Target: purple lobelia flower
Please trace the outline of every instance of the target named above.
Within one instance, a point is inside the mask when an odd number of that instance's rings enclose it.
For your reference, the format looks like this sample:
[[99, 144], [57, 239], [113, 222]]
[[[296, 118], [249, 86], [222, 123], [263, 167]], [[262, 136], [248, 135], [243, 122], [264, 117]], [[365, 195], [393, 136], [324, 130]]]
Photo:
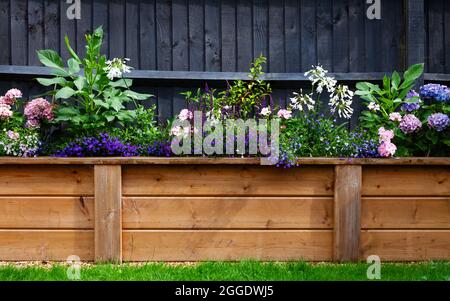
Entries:
[[433, 129], [434, 129], [439, 132], [443, 131], [450, 123], [450, 119], [448, 116], [448, 115], [441, 113], [434, 113], [428, 117], [428, 126]]
[[63, 149], [57, 152], [54, 156], [61, 157], [109, 157], [113, 156], [126, 157], [138, 156], [139, 152], [138, 153], [139, 147], [128, 144], [123, 144], [118, 138], [112, 137], [105, 133], [100, 135], [97, 137], [85, 137], [74, 141], [70, 143]]
[[444, 85], [436, 84], [429, 84], [422, 86], [420, 89], [420, 97], [425, 100], [434, 100], [440, 102], [449, 102], [450, 100], [450, 88]]

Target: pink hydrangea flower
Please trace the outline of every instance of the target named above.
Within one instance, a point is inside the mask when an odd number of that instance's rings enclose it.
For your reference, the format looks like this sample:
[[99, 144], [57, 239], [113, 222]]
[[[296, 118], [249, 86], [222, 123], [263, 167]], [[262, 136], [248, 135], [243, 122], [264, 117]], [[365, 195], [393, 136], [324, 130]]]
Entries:
[[13, 88], [13, 89], [8, 90], [2, 100], [5, 104], [12, 105], [15, 103], [16, 99], [20, 98], [23, 96], [21, 91], [17, 89]]
[[38, 127], [41, 121], [45, 120], [50, 121], [54, 119], [53, 108], [49, 102], [43, 98], [38, 98], [31, 101], [25, 106], [24, 113], [28, 120], [27, 122], [27, 126], [32, 127]]
[[408, 114], [403, 117], [401, 123], [400, 121], [399, 127], [402, 132], [406, 134], [410, 134], [413, 133], [418, 130], [422, 127], [422, 123], [421, 122], [417, 117], [412, 114]]
[[13, 115], [13, 111], [12, 113], [10, 105], [4, 103], [0, 103], [0, 119], [7, 119], [9, 118]]
[[15, 140], [19, 139], [20, 136], [19, 133], [9, 130], [7, 133], [7, 135], [10, 139]]
[[395, 113], [391, 113], [389, 116], [389, 119], [392, 121], [396, 121], [401, 122], [402, 118], [401, 114], [397, 112], [393, 112]]
[[278, 111], [277, 116], [280, 118], [286, 119], [290, 119], [292, 116], [292, 111], [284, 109], [282, 109]]
[[393, 157], [397, 150], [397, 146], [389, 141], [382, 141], [378, 148], [378, 152], [381, 157]]
[[382, 142], [390, 142], [394, 137], [394, 132], [391, 130], [386, 130], [384, 127], [380, 127], [378, 131], [379, 137], [379, 141]]
[[187, 109], [182, 109], [184, 110], [181, 110], [178, 116], [179, 119], [182, 120], [186, 120], [190, 119], [189, 120], [193, 118], [193, 116], [192, 112]]

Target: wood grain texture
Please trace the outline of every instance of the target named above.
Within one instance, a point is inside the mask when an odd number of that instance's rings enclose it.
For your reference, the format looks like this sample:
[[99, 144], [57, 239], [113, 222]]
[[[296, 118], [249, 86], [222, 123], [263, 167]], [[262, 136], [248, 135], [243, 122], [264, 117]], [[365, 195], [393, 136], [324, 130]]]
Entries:
[[379, 255], [382, 261], [418, 261], [441, 260], [450, 260], [450, 230], [365, 230], [361, 232], [361, 260], [365, 260], [369, 255]]
[[446, 166], [427, 167], [405, 166], [400, 167], [384, 166], [363, 167], [363, 176], [362, 195], [365, 196], [450, 196], [450, 167]]
[[0, 228], [19, 228], [23, 229], [30, 228], [41, 229], [45, 228], [80, 229], [93, 229], [94, 225], [94, 202], [92, 197], [0, 197]]
[[23, 260], [28, 261], [48, 260], [57, 261], [66, 261], [70, 255], [75, 255], [84, 261], [92, 261], [94, 258], [94, 232], [91, 230], [0, 230], [0, 259], [6, 261], [19, 261]]
[[250, 259], [270, 261], [287, 260], [296, 260], [325, 261], [331, 259], [332, 231], [328, 230], [318, 230], [314, 231], [300, 230], [289, 231], [285, 230], [264, 230], [260, 231], [252, 230], [209, 231], [203, 230], [187, 231], [175, 230], [147, 230], [143, 231], [128, 230], [124, 232], [124, 261], [200, 261], [211, 260], [232, 261], [246, 259]]
[[[27, 158], [5, 157], [0, 157], [0, 165], [95, 165], [134, 165], [138, 164], [145, 165], [165, 165], [169, 164], [180, 165], [221, 165], [225, 164], [234, 165], [260, 165], [260, 158], [247, 158], [203, 157], [173, 157], [169, 158], [163, 157], [133, 157], [129, 158], [121, 157], [106, 157], [84, 158], [68, 158], [46, 157]], [[332, 158], [307, 157], [303, 158], [299, 158], [298, 163], [301, 165], [383, 165], [403, 165], [440, 166], [450, 166], [450, 157], [420, 157], [398, 158], [385, 159], [369, 158]]]
[[237, 167], [224, 165], [214, 166], [203, 165], [189, 166], [127, 166], [123, 168], [123, 195], [186, 196], [221, 196], [225, 195], [234, 196], [331, 196], [333, 192], [334, 171], [332, 167], [324, 166], [304, 166], [287, 170], [278, 168], [259, 166], [241, 166]]
[[130, 229], [331, 229], [333, 225], [333, 199], [329, 197], [319, 198], [303, 198], [295, 197], [291, 198], [271, 197], [172, 197], [125, 197], [123, 201], [123, 229]]
[[16, 165], [5, 165], [0, 167], [0, 195], [10, 196], [17, 195], [24, 195], [45, 196], [50, 195], [85, 196], [94, 195], [94, 190], [93, 171], [92, 167], [79, 165], [63, 166], [33, 165], [34, 166]]
[[121, 226], [122, 220], [122, 197], [121, 166], [106, 165], [104, 166], [95, 166], [95, 260], [98, 262], [121, 262], [122, 258], [122, 230]]
[[361, 204], [361, 192], [362, 170], [361, 166], [335, 166], [335, 173], [334, 209], [334, 249], [333, 256], [334, 260], [343, 262], [346, 261], [354, 261], [358, 259], [359, 253], [360, 216]]
[[450, 197], [393, 197], [368, 197], [362, 199], [361, 227], [364, 229], [450, 229]]

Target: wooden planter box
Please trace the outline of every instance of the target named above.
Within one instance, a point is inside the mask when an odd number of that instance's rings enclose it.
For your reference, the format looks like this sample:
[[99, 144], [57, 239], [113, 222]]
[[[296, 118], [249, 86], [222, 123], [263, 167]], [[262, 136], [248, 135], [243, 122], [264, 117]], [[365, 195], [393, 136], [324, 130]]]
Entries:
[[28, 159], [0, 158], [0, 260], [65, 260], [71, 255], [78, 255], [82, 260], [111, 261], [182, 261], [254, 259], [261, 260], [355, 261], [364, 260], [370, 255], [378, 255], [384, 261], [406, 261], [450, 259], [450, 158], [366, 159], [302, 159], [298, 168], [286, 169], [259, 165], [259, 159], [163, 158], [36, 158]]

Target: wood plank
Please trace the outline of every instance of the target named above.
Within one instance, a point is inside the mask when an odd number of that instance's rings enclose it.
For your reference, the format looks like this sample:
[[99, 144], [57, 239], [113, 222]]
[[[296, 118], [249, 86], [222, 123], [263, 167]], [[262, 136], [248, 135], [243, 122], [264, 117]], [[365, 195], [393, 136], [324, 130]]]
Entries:
[[283, 1], [270, 1], [269, 4], [269, 46], [269, 57], [268, 57], [270, 68], [270, 72], [285, 72], [285, 43], [284, 36], [285, 31], [284, 22], [285, 18], [284, 11], [284, 5]]
[[107, 55], [109, 58], [109, 28], [108, 24], [109, 14], [109, 0], [93, 0], [93, 28], [95, 29], [102, 25], [104, 35], [103, 44], [101, 48], [101, 53]]
[[[381, 20], [374, 19], [370, 21], [368, 18], [364, 18], [365, 24], [365, 40], [366, 62], [366, 71], [378, 72], [383, 71], [393, 71], [391, 70], [382, 70], [381, 59], [382, 59], [380, 53], [382, 53], [381, 41], [382, 37], [382, 32], [381, 28], [382, 24]], [[381, 11], [382, 15], [387, 12], [383, 9], [384, 5], [381, 5]]]
[[172, 0], [172, 29], [173, 45], [172, 50], [173, 70], [178, 70], [185, 71], [189, 70], [189, 61], [188, 38], [188, 4], [187, 0]]
[[333, 225], [333, 201], [332, 197], [312, 198], [305, 198], [295, 197], [291, 198], [273, 197], [125, 197], [123, 201], [123, 229], [130, 229], [331, 229]]
[[205, 34], [205, 71], [221, 71], [221, 50], [220, 27], [221, 16], [220, 13], [220, 0], [209, 0], [205, 2]]
[[444, 20], [444, 0], [435, 0], [429, 1], [428, 8], [428, 51], [427, 55], [428, 59], [428, 71], [434, 73], [444, 73], [445, 69], [445, 59], [444, 36], [444, 27], [445, 29]]
[[[445, 73], [449, 75], [450, 77], [450, 30], [449, 26], [445, 26], [444, 29], [444, 40], [445, 38], [444, 44], [445, 50], [446, 48], [445, 55], [445, 62], [446, 64], [445, 69]], [[446, 0], [445, 4], [444, 13], [444, 24], [450, 24], [450, 2]]]
[[86, 34], [91, 34], [93, 31], [93, 5], [92, 0], [87, 0], [85, 1], [81, 1], [81, 19], [76, 21], [76, 32], [77, 46], [76, 51], [79, 57], [81, 58], [85, 57], [86, 51]]
[[121, 166], [106, 165], [102, 166], [95, 166], [95, 262], [115, 262], [120, 263], [122, 260], [122, 191]]
[[335, 1], [333, 4], [333, 72], [349, 72], [349, 35], [348, 26], [349, 28], [348, 19], [348, 0], [343, 0], [339, 1]]
[[333, 54], [333, 19], [332, 14], [333, 0], [322, 0], [317, 2], [317, 51], [318, 63], [322, 65], [325, 69], [329, 70], [333, 70], [332, 66]]
[[316, 16], [316, 0], [304, 0], [300, 2], [301, 4], [300, 10], [301, 12], [300, 16], [301, 20], [301, 71], [305, 71], [310, 70], [312, 66], [317, 64], [317, 58], [316, 47], [317, 39]]
[[157, 41], [156, 45], [157, 49], [157, 70], [172, 70], [172, 43], [171, 38], [172, 34], [171, 23], [171, 1], [163, 0], [156, 0], [156, 25]]
[[335, 166], [335, 173], [334, 209], [334, 248], [333, 257], [335, 261], [345, 262], [346, 261], [357, 261], [359, 255], [360, 229], [361, 193], [362, 170], [361, 166]]
[[182, 195], [195, 196], [240, 196], [333, 196], [333, 187], [334, 175], [333, 168], [328, 166], [316, 167], [304, 166], [287, 170], [262, 166], [198, 166], [155, 166], [150, 167], [142, 166], [125, 166], [123, 172], [123, 189], [124, 195], [178, 196]]
[[236, 63], [237, 65], [236, 53], [237, 49], [236, 44], [236, 0], [230, 0], [226, 1], [222, 1], [221, 4], [221, 64], [221, 70], [224, 71], [231, 72], [236, 71]]
[[130, 59], [129, 65], [135, 68], [139, 69], [140, 65], [140, 13], [139, 0], [127, 0], [125, 3], [126, 14], [125, 29], [125, 57]]
[[372, 166], [363, 168], [363, 177], [362, 196], [450, 196], [450, 168], [437, 166], [433, 167], [420, 167], [404, 166], [400, 167], [386, 166]]
[[65, 38], [66, 34], [73, 49], [77, 49], [76, 26], [76, 19], [71, 20], [67, 18], [67, 9], [71, 6], [65, 2], [60, 1], [60, 6], [59, 4], [60, 12], [60, 21], [59, 28], [60, 26], [59, 35], [60, 35], [59, 40], [61, 55], [64, 62], [68, 60], [70, 56], [65, 43]]
[[450, 229], [450, 197], [433, 198], [431, 197], [400, 197], [396, 198], [392, 197], [378, 197], [368, 198], [362, 198], [361, 227], [365, 229]]
[[80, 196], [88, 196], [94, 194], [93, 169], [89, 166], [57, 166], [35, 165], [31, 166], [19, 165], [5, 165], [0, 167], [0, 194], [4, 196], [22, 195], [47, 196], [55, 195]]
[[42, 0], [28, 0], [28, 22], [27, 26], [28, 32], [28, 65], [40, 65], [40, 61], [39, 61], [37, 56], [36, 51], [44, 48], [44, 9]]
[[10, 1], [10, 36], [11, 40], [10, 44], [11, 54], [11, 64], [18, 65], [28, 65], [28, 47], [27, 24], [27, 1]]
[[[261, 55], [265, 56], [267, 59], [269, 56], [269, 44], [268, 33], [269, 29], [268, 27], [269, 17], [268, 0], [254, 0], [253, 3], [253, 57], [255, 58]], [[263, 68], [264, 72], [268, 72], [270, 65], [270, 60]]]
[[147, 1], [141, 1], [140, 4], [140, 69], [156, 69], [156, 29], [155, 0], [151, 0]]
[[290, 231], [284, 230], [264, 230], [260, 231], [254, 230], [209, 231], [203, 230], [187, 231], [177, 230], [156, 231], [148, 230], [144, 231], [126, 230], [124, 234], [124, 261], [194, 261], [217, 260], [233, 261], [237, 260], [250, 259], [269, 261], [290, 260], [299, 260], [322, 261], [331, 259], [332, 232], [328, 230], [307, 231], [297, 230]]
[[60, 16], [59, 11], [59, 1], [48, 0], [44, 0], [44, 9], [45, 13], [44, 22], [44, 45], [45, 49], [53, 49], [59, 53], [60, 52], [59, 33], [59, 20]]
[[48, 260], [55, 261], [66, 261], [70, 255], [74, 255], [79, 256], [81, 260], [90, 261], [94, 259], [94, 234], [92, 230], [0, 230], [0, 258], [4, 261], [19, 261], [23, 260], [28, 261]]
[[24, 229], [28, 228], [41, 229], [55, 228], [66, 229], [93, 229], [94, 223], [94, 202], [92, 197], [0, 197], [0, 228], [19, 228]]
[[450, 260], [450, 230], [365, 230], [361, 232], [361, 254], [360, 259], [365, 260], [369, 255], [379, 255], [382, 261], [418, 261], [441, 260]]
[[204, 32], [205, 28], [204, 7], [204, 0], [189, 0], [188, 8], [189, 12], [188, 20], [189, 24], [189, 70], [194, 71], [205, 71], [205, 41]]
[[348, 29], [349, 56], [349, 72], [365, 72], [365, 37], [364, 20], [366, 17], [366, 7], [363, 1], [355, 0], [349, 0], [348, 25], [349, 25]]
[[[252, 157], [241, 158], [215, 157], [118, 157], [73, 158], [44, 157], [26, 158], [6, 157], [0, 157], [0, 165], [95, 165], [116, 165], [134, 165], [138, 164], [145, 165], [166, 165], [170, 164], [179, 165], [220, 165], [224, 164], [237, 165], [260, 165], [260, 158]], [[334, 158], [312, 157], [303, 157], [298, 160], [300, 165], [363, 165], [386, 166], [450, 166], [450, 157], [420, 157], [398, 158], [383, 159], [373, 158]]]
[[252, 0], [237, 0], [237, 42], [237, 70], [241, 72], [248, 72], [250, 67], [250, 63], [253, 59], [253, 42], [252, 35], [253, 31], [252, 22], [253, 15], [252, 6]]
[[10, 28], [10, 1], [0, 1], [0, 41], [9, 41], [2, 44], [2, 51], [0, 51], [0, 64], [4, 64], [6, 65], [10, 64], [11, 51]]
[[125, 57], [125, 18], [126, 20], [125, 11], [125, 4], [124, 0], [110, 0], [109, 4], [109, 56], [112, 58], [121, 58]]

